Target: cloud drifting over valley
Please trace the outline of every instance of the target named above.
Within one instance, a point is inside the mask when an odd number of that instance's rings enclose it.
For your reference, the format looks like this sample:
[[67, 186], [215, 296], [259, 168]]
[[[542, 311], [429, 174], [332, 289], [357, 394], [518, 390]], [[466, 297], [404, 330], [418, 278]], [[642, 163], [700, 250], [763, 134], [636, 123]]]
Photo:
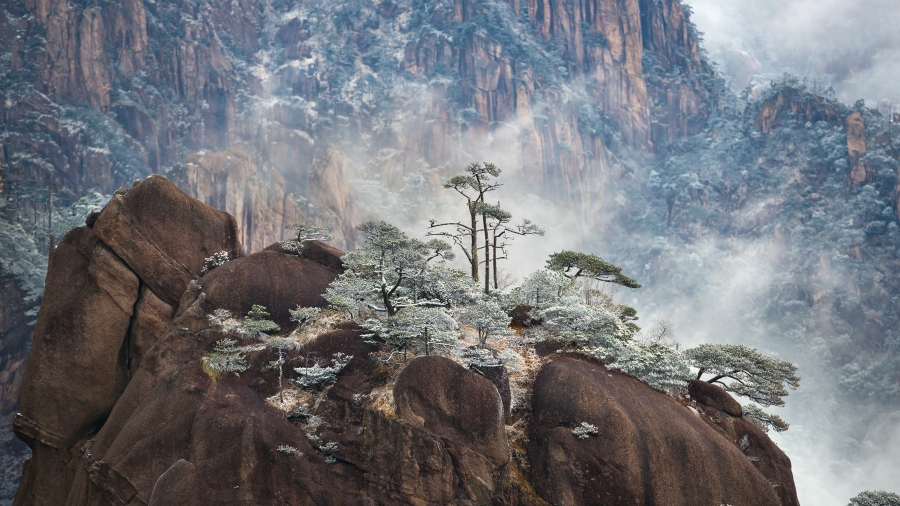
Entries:
[[750, 0], [688, 0], [694, 11], [693, 19], [705, 36], [705, 47], [722, 71], [734, 79], [738, 87], [746, 86], [748, 77], [755, 75], [762, 83], [787, 71], [807, 79], [810, 86], [821, 83], [823, 88], [833, 85], [837, 98], [848, 104], [864, 97], [870, 106], [885, 98], [900, 103], [900, 30], [900, 10], [894, 0]]

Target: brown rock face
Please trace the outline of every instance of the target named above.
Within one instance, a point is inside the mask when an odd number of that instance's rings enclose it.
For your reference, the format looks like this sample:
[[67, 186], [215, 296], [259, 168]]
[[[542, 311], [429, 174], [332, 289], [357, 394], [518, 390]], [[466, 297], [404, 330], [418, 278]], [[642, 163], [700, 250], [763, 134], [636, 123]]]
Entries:
[[174, 317], [175, 308], [158, 297], [144, 283], [140, 290], [140, 294], [135, 306], [135, 314], [131, 325], [127, 343], [127, 356], [129, 379], [139, 367], [142, 359], [149, 351]]
[[490, 503], [499, 491], [497, 481], [500, 471], [508, 464], [510, 456], [505, 434], [503, 405], [494, 385], [488, 380], [443, 357], [419, 357], [412, 361], [401, 373], [394, 388], [394, 397], [400, 418], [416, 427], [423, 427], [426, 433], [438, 436], [453, 458], [459, 461], [457, 474], [458, 488], [478, 504]]
[[[104, 209], [94, 228], [82, 227], [67, 234], [51, 257], [46, 294], [38, 317], [33, 354], [26, 368], [15, 431], [32, 449], [14, 505], [19, 506], [81, 506], [243, 504], [337, 505], [342, 504], [451, 504], [460, 505], [633, 504], [688, 505], [701, 504], [796, 505], [789, 460], [757, 429], [712, 407], [703, 407], [703, 418], [631, 377], [608, 373], [602, 366], [566, 357], [546, 365], [536, 380], [528, 447], [533, 484], [524, 477], [508, 445], [502, 394], [492, 381], [442, 357], [419, 357], [409, 362], [390, 385], [390, 373], [370, 355], [379, 348], [363, 339], [364, 329], [347, 321], [289, 351], [283, 370], [292, 380], [292, 369], [342, 353], [353, 356], [334, 384], [306, 394], [315, 401], [286, 413], [277, 407], [279, 371], [271, 366], [278, 353], [256, 341], [244, 341], [247, 368], [239, 374], [213, 371], [201, 360], [228, 331], [210, 325], [209, 313], [222, 307], [242, 316], [254, 304], [266, 305], [278, 324], [289, 327], [289, 308], [325, 305], [321, 293], [341, 271], [331, 267], [342, 252], [311, 242], [304, 258], [273, 247], [226, 263], [188, 284], [176, 310], [93, 233], [113, 209], [123, 214], [113, 239], [134, 238], [138, 246], [170, 253], [141, 256], [141, 273], [165, 273], [180, 253], [167, 247], [204, 216], [212, 216], [199, 242], [233, 233], [237, 227], [194, 199], [184, 202], [164, 193], [172, 184], [152, 177]], [[600, 434], [576, 440], [570, 428], [584, 421], [597, 425]], [[156, 207], [171, 201], [168, 223], [169, 237], [163, 237]]]
[[81, 227], [67, 234], [52, 255], [48, 271], [48, 282], [35, 330], [35, 338], [19, 397], [20, 420], [37, 425], [42, 437], [55, 439], [58, 448], [63, 448], [98, 430], [128, 381], [123, 347], [138, 296], [139, 279], [119, 257], [97, 239], [88, 227]]
[[759, 472], [772, 484], [777, 485], [773, 487], [781, 502], [782, 506], [799, 506], [799, 502], [791, 468], [791, 461], [777, 445], [761, 430], [751, 423], [718, 410], [701, 406], [696, 406], [704, 415], [704, 421], [737, 446]]
[[[534, 419], [529, 444], [533, 483], [543, 498], [554, 504], [640, 504], [669, 506], [707, 504], [754, 505], [777, 505], [782, 504], [768, 481], [738, 448], [673, 399], [648, 388], [633, 378], [608, 371], [599, 365], [571, 358], [563, 358], [547, 364], [536, 379], [533, 398]], [[599, 433], [580, 440], [571, 431], [583, 422], [595, 425]]]
[[[14, 428], [17, 436], [31, 446], [34, 453], [19, 491], [20, 496], [29, 497], [29, 504], [41, 505], [64, 504], [66, 491], [71, 481], [71, 472], [66, 469], [70, 459], [68, 450], [101, 427], [124, 389], [128, 379], [124, 345], [138, 295], [139, 281], [136, 275], [85, 226], [67, 233], [51, 256], [45, 294], [38, 317], [32, 349], [19, 394], [19, 409]], [[51, 482], [59, 482], [59, 487], [47, 487]]]
[[867, 150], [866, 130], [865, 121], [861, 113], [855, 112], [848, 116], [846, 120], [847, 142], [851, 168], [850, 177], [851, 182], [856, 185], [873, 182], [875, 175], [874, 170], [870, 170], [862, 157], [866, 154]]
[[614, 0], [583, 3], [560, 0], [530, 0], [528, 10], [531, 23], [546, 40], [556, 37], [560, 39], [559, 47], [565, 50], [570, 71], [596, 79], [596, 85], [592, 90], [592, 96], [602, 104], [602, 109], [607, 111], [630, 145], [650, 146], [649, 111], [646, 87], [643, 79], [641, 60], [643, 51], [640, 8], [636, 0]]
[[177, 304], [189, 281], [198, 277], [204, 265], [205, 258], [224, 250], [233, 258], [242, 257], [243, 253], [234, 219], [226, 213], [214, 209], [190, 197], [162, 176], [152, 176], [124, 194], [116, 194], [98, 218], [93, 229], [95, 234], [124, 260], [151, 289], [164, 301], [173, 306]]
[[343, 265], [341, 258], [346, 252], [334, 247], [320, 241], [307, 241], [304, 245], [301, 254], [302, 257], [318, 263], [332, 269], [343, 270]]
[[328, 304], [322, 296], [328, 286], [341, 272], [295, 255], [269, 251], [261, 252], [229, 262], [215, 269], [201, 279], [204, 309], [210, 313], [216, 309], [227, 309], [235, 315], [243, 316], [256, 304], [265, 306], [271, 315], [271, 319], [283, 327], [291, 326], [289, 311], [298, 307], [324, 307]]
[[439, 435], [469, 447], [487, 457], [496, 468], [502, 466], [510, 459], [504, 429], [503, 405], [495, 387], [488, 379], [467, 370], [449, 359], [441, 357], [420, 357], [410, 362], [400, 375], [394, 388], [394, 398], [397, 404], [398, 413], [402, 419], [423, 427]]
[[[283, 224], [298, 218], [316, 218], [290, 194], [301, 195], [326, 213], [321, 224], [334, 225], [338, 247], [350, 247], [356, 216], [349, 212], [345, 184], [332, 180], [335, 147], [345, 150], [351, 169], [394, 190], [402, 186], [404, 176], [424, 163], [453, 173], [475, 158], [487, 158], [501, 149], [521, 171], [520, 183], [569, 208], [586, 227], [591, 227], [611, 170], [610, 146], [660, 150], [704, 123], [716, 93], [708, 91], [710, 71], [699, 56], [698, 43], [678, 0], [531, 0], [513, 6], [517, 32], [528, 35], [525, 42], [471, 28], [494, 16], [488, 3], [456, 0], [432, 9], [429, 21], [441, 30], [422, 30], [419, 23], [396, 23], [396, 19], [419, 18], [404, 2], [375, 6], [345, 20], [315, 22], [277, 9], [267, 13], [256, 3], [212, 0], [204, 10], [170, 0], [152, 4], [134, 0], [87, 6], [60, 0], [8, 2], [10, 26], [7, 37], [14, 77], [34, 87], [34, 94], [1, 93], [0, 114], [13, 127], [6, 138], [10, 153], [34, 153], [19, 160], [31, 179], [55, 181], [70, 199], [95, 186], [108, 193], [149, 172], [160, 172], [184, 160], [184, 153], [248, 149], [253, 157], [231, 156], [259, 170], [227, 166], [219, 161], [190, 160], [198, 167], [186, 191], [236, 217], [247, 252], [254, 252], [281, 238]], [[405, 41], [399, 66], [391, 55], [372, 53], [384, 36]], [[326, 42], [348, 40], [349, 61], [321, 57]], [[649, 76], [641, 61], [651, 55], [664, 75]], [[370, 91], [365, 80], [374, 75], [390, 76]], [[361, 85], [341, 81], [347, 72], [359, 72]], [[260, 62], [260, 49], [272, 57], [270, 62]], [[460, 32], [451, 39], [440, 34]]]
[[688, 392], [690, 398], [709, 407], [722, 411], [734, 417], [740, 417], [742, 414], [742, 407], [734, 398], [723, 389], [715, 385], [699, 380], [691, 380], [689, 385]]

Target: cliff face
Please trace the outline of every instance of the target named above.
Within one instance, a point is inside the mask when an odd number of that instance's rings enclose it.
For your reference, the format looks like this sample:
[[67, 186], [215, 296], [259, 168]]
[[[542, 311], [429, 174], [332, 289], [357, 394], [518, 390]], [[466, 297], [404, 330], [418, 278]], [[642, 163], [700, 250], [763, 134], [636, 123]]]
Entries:
[[[242, 246], [252, 253], [285, 236], [284, 225], [307, 219], [327, 226], [336, 236], [335, 245], [348, 248], [354, 244], [356, 224], [369, 216], [353, 195], [353, 181], [362, 178], [396, 192], [404, 187], [404, 177], [420, 167], [439, 167], [427, 181], [432, 195], [444, 179], [475, 159], [492, 160], [516, 175], [514, 183], [564, 206], [586, 232], [595, 226], [619, 149], [659, 150], [705, 121], [706, 109], [698, 103], [711, 96], [703, 80], [709, 74], [679, 3], [624, 0], [497, 2], [436, 1], [421, 9], [408, 2], [330, 2], [326, 5], [182, 0], [84, 3], [64, 0], [0, 1], [0, 69], [2, 158], [9, 171], [27, 181], [51, 183], [66, 204], [96, 188], [108, 194], [153, 172], [167, 172], [189, 194], [235, 216]], [[10, 380], [2, 401], [11, 413], [24, 355], [9, 358]], [[650, 76], [645, 65], [660, 62]]]
[[[522, 173], [521, 185], [545, 188], [545, 195], [574, 209], [588, 226], [609, 170], [609, 146], [658, 150], [704, 123], [707, 113], [709, 68], [700, 57], [696, 39], [678, 1], [598, 0], [533, 0], [523, 3], [436, 1], [420, 9], [407, 2], [334, 2], [324, 6], [214, 1], [146, 2], [132, 0], [87, 6], [64, 0], [32, 0], [4, 3], [7, 19], [0, 34], [9, 52], [0, 107], [8, 125], [3, 144], [7, 161], [33, 179], [54, 181], [72, 197], [94, 186], [108, 193], [145, 174], [186, 162], [190, 152], [245, 146], [256, 167], [281, 174], [287, 191], [313, 199], [307, 182], [327, 150], [339, 145], [353, 167], [367, 167], [367, 177], [395, 185], [422, 160], [434, 167], [450, 162], [457, 169], [475, 157], [505, 158]], [[661, 64], [653, 76], [646, 75], [645, 61]], [[257, 225], [277, 231], [277, 224]]]
[[[609, 371], [597, 363], [550, 354], [534, 385], [531, 415], [520, 408], [509, 419], [500, 390], [509, 391], [507, 375], [482, 376], [443, 356], [420, 356], [392, 372], [376, 360], [378, 346], [362, 338], [364, 330], [350, 320], [313, 332], [285, 352], [284, 369], [303, 367], [309, 357], [349, 356], [335, 383], [318, 392], [279, 387], [276, 350], [256, 342], [244, 348], [247, 369], [239, 374], [214, 370], [203, 358], [228, 332], [211, 318], [216, 309], [244, 315], [254, 304], [263, 304], [286, 332], [291, 327], [290, 308], [326, 306], [322, 292], [341, 271], [332, 267], [342, 252], [314, 242], [298, 257], [275, 246], [246, 257], [240, 256], [236, 219], [187, 196], [163, 177], [155, 176], [116, 196], [90, 225], [71, 230], [51, 254], [46, 295], [38, 316], [33, 353], [26, 370], [14, 432], [33, 449], [14, 504], [38, 506], [216, 504], [498, 504], [502, 505], [595, 504], [600, 496], [608, 505], [645, 504], [662, 506], [722, 503], [744, 506], [796, 506], [790, 461], [763, 433], [698, 396], [690, 408], [629, 376]], [[234, 259], [200, 276], [203, 257], [221, 249], [235, 254]], [[602, 432], [583, 441], [571, 432], [581, 421], [596, 424]], [[281, 410], [280, 396], [292, 399], [298, 409]], [[749, 433], [753, 442], [740, 447], [737, 438]], [[719, 401], [732, 398], [710, 385]]]
[[[7, 426], [11, 424], [15, 408], [15, 403], [31, 344], [32, 330], [27, 323], [34, 318], [26, 315], [23, 308], [27, 306], [25, 299], [27, 295], [13, 277], [0, 278], [0, 298], [3, 302], [0, 306], [0, 372], [0, 413], [4, 416], [2, 423]], [[0, 432], [0, 445], [5, 446], [10, 443], [11, 435], [7, 432]]]

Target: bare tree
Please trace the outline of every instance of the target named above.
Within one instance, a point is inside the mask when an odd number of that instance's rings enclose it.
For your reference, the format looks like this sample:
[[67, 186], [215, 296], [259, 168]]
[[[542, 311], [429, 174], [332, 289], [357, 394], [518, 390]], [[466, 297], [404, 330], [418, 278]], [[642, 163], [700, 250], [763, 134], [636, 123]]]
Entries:
[[[467, 175], [460, 175], [452, 178], [443, 186], [457, 192], [467, 199], [468, 223], [458, 222], [439, 223], [435, 220], [431, 220], [429, 229], [442, 229], [438, 231], [429, 231], [429, 235], [442, 236], [450, 239], [462, 249], [470, 265], [472, 279], [479, 283], [479, 266], [484, 264], [484, 292], [489, 293], [491, 289], [491, 270], [493, 267], [493, 289], [499, 289], [499, 282], [497, 260], [509, 258], [507, 248], [514, 235], [543, 235], [544, 231], [527, 219], [515, 226], [510, 225], [512, 215], [501, 208], [499, 202], [495, 205], [486, 203], [485, 195], [501, 186], [490, 179], [498, 177], [501, 171], [494, 165], [489, 163], [471, 163], [466, 168]], [[479, 246], [479, 235], [483, 235], [483, 244]]]
[[442, 231], [428, 232], [429, 235], [446, 237], [452, 240], [463, 252], [470, 264], [472, 278], [477, 282], [479, 278], [478, 234], [480, 230], [478, 221], [479, 211], [479, 204], [485, 203], [485, 194], [495, 190], [502, 185], [491, 180], [500, 176], [501, 171], [493, 163], [483, 163], [475, 162], [468, 165], [464, 171], [468, 174], [455, 176], [444, 184], [444, 188], [451, 189], [463, 196], [466, 200], [469, 217], [468, 223], [458, 222], [437, 223], [434, 219], [430, 221], [430, 229], [445, 227]]

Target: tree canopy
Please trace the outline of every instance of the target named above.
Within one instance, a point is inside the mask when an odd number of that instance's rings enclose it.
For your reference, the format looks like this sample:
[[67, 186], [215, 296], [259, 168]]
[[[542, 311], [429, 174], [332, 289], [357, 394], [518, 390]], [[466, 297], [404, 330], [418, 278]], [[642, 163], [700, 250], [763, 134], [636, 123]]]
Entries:
[[405, 362], [411, 350], [430, 356], [437, 349], [445, 350], [456, 346], [458, 325], [450, 315], [441, 308], [431, 307], [414, 307], [405, 310], [384, 320], [374, 319], [367, 320], [362, 326], [371, 332], [363, 336], [369, 342], [386, 345], [391, 348], [393, 352], [402, 353]]
[[573, 279], [581, 277], [612, 283], [635, 289], [643, 286], [635, 280], [623, 274], [621, 268], [593, 254], [565, 250], [560, 252], [552, 254], [547, 262], [547, 266], [549, 270], [560, 272], [567, 277]]
[[[491, 291], [491, 269], [493, 269], [493, 289], [499, 289], [498, 260], [508, 258], [508, 247], [513, 236], [543, 235], [545, 231], [527, 219], [515, 226], [511, 225], [512, 214], [501, 208], [499, 201], [496, 205], [486, 202], [486, 194], [496, 190], [502, 185], [493, 180], [500, 176], [501, 170], [491, 163], [470, 163], [465, 170], [466, 174], [454, 176], [444, 184], [444, 188], [454, 190], [466, 199], [468, 219], [463, 221], [439, 223], [435, 220], [431, 220], [429, 229], [439, 229], [428, 232], [429, 235], [447, 237], [462, 250], [470, 265], [472, 280], [479, 282], [479, 266], [484, 264], [484, 293]], [[483, 236], [481, 245], [479, 245], [479, 235]]]
[[721, 385], [725, 390], [750, 399], [764, 406], [784, 406], [783, 398], [789, 394], [786, 388], [797, 389], [801, 378], [796, 376], [797, 367], [790, 362], [770, 357], [744, 345], [716, 344], [702, 344], [685, 352], [692, 366], [698, 369], [697, 379], [703, 379], [704, 374], [710, 376], [705, 381]]
[[783, 432], [789, 429], [789, 424], [782, 419], [777, 415], [771, 414], [764, 411], [755, 404], [752, 403], [742, 407], [743, 411], [742, 418], [754, 424], [765, 432], [768, 432], [770, 428], [778, 432]]
[[285, 250], [299, 253], [302, 249], [304, 243], [312, 240], [325, 241], [333, 240], [333, 237], [326, 228], [307, 222], [301, 222], [288, 225], [284, 228], [295, 231], [296, 236], [283, 239], [280, 243]]
[[850, 500], [849, 506], [900, 506], [900, 496], [895, 493], [884, 491], [864, 491], [859, 494]]
[[281, 328], [275, 322], [269, 319], [270, 314], [264, 306], [254, 304], [243, 321], [243, 330], [249, 335], [257, 337], [261, 339], [265, 338], [269, 332], [278, 332]]
[[435, 273], [429, 272], [432, 261], [453, 259], [450, 244], [436, 238], [426, 242], [410, 238], [397, 227], [383, 221], [370, 221], [357, 227], [365, 236], [364, 244], [359, 248], [343, 256], [342, 261], [347, 269], [326, 291], [326, 299], [339, 306], [362, 302], [375, 311], [384, 311], [390, 318], [405, 308], [420, 306], [446, 306], [448, 301], [426, 296], [434, 294], [424, 290], [422, 281]]

